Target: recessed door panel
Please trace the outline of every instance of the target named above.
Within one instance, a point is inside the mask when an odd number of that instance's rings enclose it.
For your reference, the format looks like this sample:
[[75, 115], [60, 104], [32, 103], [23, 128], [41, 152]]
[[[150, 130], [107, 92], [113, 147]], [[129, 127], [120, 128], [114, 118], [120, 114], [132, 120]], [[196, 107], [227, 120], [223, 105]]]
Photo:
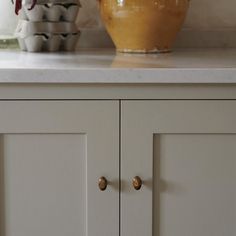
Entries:
[[153, 204], [154, 202], [153, 214], [154, 230], [153, 235], [158, 236], [176, 236], [187, 235], [196, 236], [200, 235], [204, 236], [213, 235], [236, 235], [236, 181], [236, 135], [190, 134], [162, 134], [154, 136], [154, 166], [153, 171], [154, 175], [153, 184]]
[[15, 135], [3, 135], [2, 140], [2, 152], [4, 171], [5, 201], [5, 235], [10, 236], [17, 236], [32, 235], [36, 236], [47, 235], [56, 235], [60, 236], [69, 235], [85, 235], [86, 209], [86, 136], [73, 134], [17, 134]]

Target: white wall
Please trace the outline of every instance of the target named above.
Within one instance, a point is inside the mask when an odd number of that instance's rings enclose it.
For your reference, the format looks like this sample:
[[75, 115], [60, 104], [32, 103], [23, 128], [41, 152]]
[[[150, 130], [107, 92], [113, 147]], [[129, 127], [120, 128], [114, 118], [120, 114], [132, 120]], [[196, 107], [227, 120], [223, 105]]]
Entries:
[[199, 30], [200, 29], [212, 30], [213, 29], [232, 28], [236, 28], [236, 0], [190, 0], [190, 7], [185, 25], [187, 27]]
[[[236, 0], [190, 0], [190, 8], [186, 22], [184, 27], [199, 30], [210, 30], [226, 28], [236, 28]], [[102, 25], [100, 21], [99, 14], [97, 8], [97, 0], [81, 0], [82, 8], [79, 16], [78, 23], [80, 27], [93, 28], [100, 28]]]
[[78, 23], [79, 27], [88, 28], [96, 28], [101, 27], [102, 24], [100, 20], [98, 9], [97, 0], [80, 0], [82, 7], [79, 13], [78, 18]]

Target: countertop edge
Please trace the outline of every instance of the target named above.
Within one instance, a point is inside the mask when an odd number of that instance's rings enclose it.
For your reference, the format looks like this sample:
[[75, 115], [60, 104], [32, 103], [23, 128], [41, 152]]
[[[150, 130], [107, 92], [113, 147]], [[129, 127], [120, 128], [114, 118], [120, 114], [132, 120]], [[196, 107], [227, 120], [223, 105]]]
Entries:
[[62, 69], [54, 68], [50, 69], [22, 68], [6, 68], [4, 69], [0, 69], [0, 84], [7, 83], [57, 83], [64, 84], [68, 83], [89, 84], [141, 84], [171, 84], [182, 83], [195, 84], [199, 83], [208, 84], [206, 83], [215, 84], [236, 84], [236, 68], [165, 68], [99, 68], [94, 68]]

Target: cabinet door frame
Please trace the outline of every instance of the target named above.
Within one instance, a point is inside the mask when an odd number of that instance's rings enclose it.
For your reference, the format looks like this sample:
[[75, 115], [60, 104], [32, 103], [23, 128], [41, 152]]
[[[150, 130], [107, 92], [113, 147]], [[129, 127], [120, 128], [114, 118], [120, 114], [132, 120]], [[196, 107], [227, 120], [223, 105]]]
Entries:
[[[220, 134], [236, 134], [236, 100], [207, 100], [203, 101], [191, 100], [152, 100], [128, 101], [122, 101], [121, 108], [121, 200], [121, 236], [153, 236], [153, 147], [153, 139], [155, 134]], [[134, 190], [132, 183], [133, 176], [140, 176], [143, 181], [143, 187], [138, 191]]]
[[[72, 100], [74, 101], [0, 101], [0, 135], [9, 134], [81, 134], [85, 135], [87, 152], [86, 169], [86, 229], [85, 236], [92, 236], [96, 235], [101, 236], [107, 235], [112, 236], [119, 236], [119, 140], [119, 101], [98, 101], [94, 100], [84, 101]], [[101, 176], [105, 176], [109, 182], [108, 188], [103, 192], [98, 189], [98, 180]]]

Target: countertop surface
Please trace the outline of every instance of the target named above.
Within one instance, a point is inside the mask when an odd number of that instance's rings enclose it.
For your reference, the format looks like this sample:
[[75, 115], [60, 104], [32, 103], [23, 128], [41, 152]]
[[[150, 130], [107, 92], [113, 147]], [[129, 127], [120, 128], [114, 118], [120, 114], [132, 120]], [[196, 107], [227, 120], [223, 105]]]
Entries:
[[171, 53], [142, 55], [143, 54], [121, 54], [109, 49], [90, 49], [72, 53], [29, 53], [17, 51], [4, 50], [0, 50], [0, 83], [132, 83], [220, 83], [236, 83], [236, 49], [178, 49]]

